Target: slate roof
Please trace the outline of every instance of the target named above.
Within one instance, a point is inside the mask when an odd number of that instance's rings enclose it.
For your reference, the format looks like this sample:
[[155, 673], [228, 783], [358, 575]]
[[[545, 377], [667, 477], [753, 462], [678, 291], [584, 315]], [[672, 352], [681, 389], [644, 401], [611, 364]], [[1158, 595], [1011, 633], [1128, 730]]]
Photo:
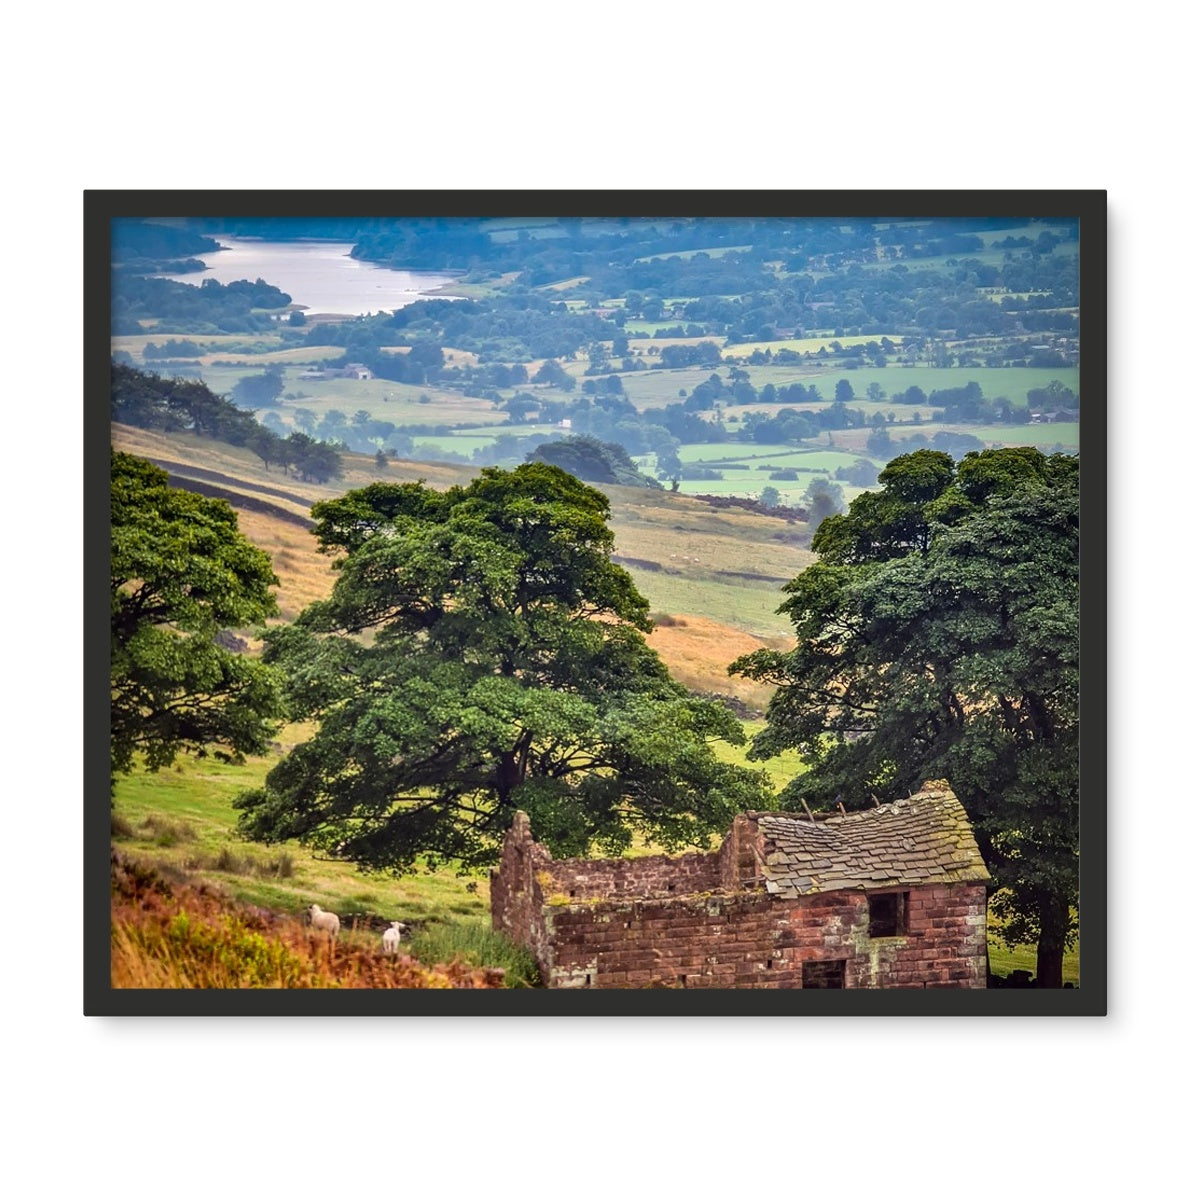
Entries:
[[871, 809], [831, 817], [815, 823], [805, 814], [761, 813], [753, 815], [764, 841], [763, 877], [768, 892], [788, 897], [842, 890], [863, 890], [937, 883], [985, 882], [989, 877], [963, 807], [947, 783], [927, 783], [913, 796]]

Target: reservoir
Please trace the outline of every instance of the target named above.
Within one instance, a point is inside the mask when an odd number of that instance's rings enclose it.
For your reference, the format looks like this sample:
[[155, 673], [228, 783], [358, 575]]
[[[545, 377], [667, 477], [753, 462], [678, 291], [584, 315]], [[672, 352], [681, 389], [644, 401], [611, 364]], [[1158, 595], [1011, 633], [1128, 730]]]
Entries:
[[447, 273], [394, 270], [351, 258], [352, 243], [320, 240], [271, 241], [218, 235], [221, 251], [196, 256], [207, 265], [204, 271], [163, 277], [195, 286], [210, 278], [224, 284], [239, 280], [253, 281], [259, 278], [291, 295], [293, 303], [312, 313], [359, 315], [398, 309], [425, 297], [454, 282], [456, 277]]

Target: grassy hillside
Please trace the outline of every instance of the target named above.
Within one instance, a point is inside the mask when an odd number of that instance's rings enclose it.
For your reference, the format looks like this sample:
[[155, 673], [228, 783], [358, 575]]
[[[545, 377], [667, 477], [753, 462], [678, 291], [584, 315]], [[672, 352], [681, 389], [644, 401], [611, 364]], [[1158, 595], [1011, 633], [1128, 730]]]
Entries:
[[[118, 780], [113, 802], [112, 847], [131, 862], [156, 871], [171, 887], [186, 891], [202, 885], [227, 914], [246, 907], [272, 917], [290, 954], [304, 954], [303, 913], [313, 903], [339, 915], [343, 929], [341, 943], [359, 976], [374, 961], [382, 930], [394, 919], [407, 923], [413, 932], [404, 950], [428, 965], [460, 962], [467, 965], [505, 968], [507, 986], [525, 986], [535, 977], [530, 957], [491, 931], [487, 880], [446, 871], [416, 873], [399, 879], [386, 875], [365, 875], [352, 865], [322, 858], [293, 842], [271, 847], [245, 842], [237, 835], [233, 798], [243, 789], [260, 785], [271, 766], [307, 731], [297, 725], [284, 731], [276, 750], [238, 765], [182, 757], [171, 770], [132, 774]], [[113, 947], [125, 956], [113, 969], [125, 972], [120, 986], [246, 986], [235, 982], [184, 983], [152, 982], [166, 967], [159, 952], [138, 954], [138, 931], [132, 928]], [[307, 983], [287, 986], [428, 986], [419, 981], [379, 983]], [[133, 918], [114, 909], [114, 920]]]
[[[617, 559], [630, 570], [653, 611], [704, 619], [760, 640], [787, 636], [787, 623], [773, 612], [783, 598], [779, 589], [813, 559], [801, 546], [807, 527], [745, 511], [717, 509], [683, 496], [652, 489], [603, 486], [612, 503]], [[166, 466], [179, 486], [187, 482], [215, 488], [238, 510], [242, 531], [270, 554], [281, 583], [279, 598], [284, 619], [292, 619], [305, 604], [327, 595], [333, 581], [328, 558], [318, 553], [306, 523], [310, 504], [383, 479], [395, 482], [422, 480], [436, 488], [468, 483], [478, 469], [461, 465], [391, 461], [382, 473], [369, 456], [344, 454], [345, 478], [322, 485], [296, 480], [277, 468], [267, 471], [252, 452], [188, 435], [166, 435], [114, 425], [113, 445]], [[695, 687], [730, 692], [722, 663]]]
[[[504, 965], [491, 938], [487, 881], [443, 871], [396, 878], [361, 873], [350, 865], [321, 859], [295, 844], [271, 848], [243, 842], [236, 835], [232, 798], [242, 789], [258, 785], [283, 752], [307, 735], [304, 726], [285, 729], [271, 754], [236, 766], [189, 758], [158, 774], [135, 774], [119, 780], [115, 796], [114, 846], [137, 859], [157, 866], [173, 881], [202, 880], [230, 899], [297, 917], [312, 902], [341, 915], [352, 938], [371, 944], [387, 920], [404, 920], [418, 929], [424, 962], [446, 962], [458, 955], [474, 965]], [[646, 489], [605, 487], [612, 502], [617, 554], [650, 602], [658, 626], [649, 639], [677, 679], [694, 690], [735, 696], [753, 709], [764, 709], [772, 689], [727, 677], [728, 662], [761, 646], [786, 647], [790, 642], [787, 622], [776, 614], [782, 584], [814, 560], [804, 546], [806, 527], [741, 510], [717, 509], [682, 495]], [[392, 461], [383, 476], [366, 456], [344, 455], [345, 478], [327, 485], [303, 482], [266, 469], [249, 451], [189, 436], [160, 434], [114, 425], [111, 438], [116, 447], [165, 464], [177, 482], [208, 487], [231, 500], [244, 534], [270, 554], [278, 577], [282, 620], [292, 620], [310, 601], [327, 596], [334, 580], [329, 558], [317, 552], [306, 515], [312, 502], [385, 478], [398, 482], [421, 479], [438, 488], [468, 482], [476, 470], [463, 466]], [[766, 771], [777, 789], [804, 768], [794, 755], [763, 763], [747, 763], [744, 748], [720, 746], [724, 759]], [[1032, 968], [1033, 948], [1007, 951], [992, 939], [992, 971]], [[1064, 977], [1078, 981], [1078, 952], [1066, 956]], [[747, 721], [751, 735], [762, 723]]]
[[332, 941], [299, 920], [260, 907], [237, 904], [208, 882], [168, 881], [161, 872], [120, 852], [113, 852], [112, 869], [111, 981], [115, 988], [483, 988], [519, 985], [517, 976], [530, 973], [531, 964], [519, 964], [517, 971], [487, 969], [459, 958], [447, 965], [424, 964], [407, 945], [402, 953], [384, 954], [379, 939], [356, 929]]

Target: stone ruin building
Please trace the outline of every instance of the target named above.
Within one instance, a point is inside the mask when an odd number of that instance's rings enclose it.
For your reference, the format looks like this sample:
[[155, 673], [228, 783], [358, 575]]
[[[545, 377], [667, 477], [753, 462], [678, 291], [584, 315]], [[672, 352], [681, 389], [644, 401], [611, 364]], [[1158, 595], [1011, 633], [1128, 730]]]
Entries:
[[986, 988], [986, 883], [989, 878], [964, 809], [946, 782], [933, 782], [910, 797], [862, 811], [822, 817], [791, 813], [752, 812], [739, 815], [718, 851], [625, 859], [555, 860], [532, 836], [527, 815], [517, 813], [491, 878], [492, 927], [531, 949], [546, 987], [627, 988]]

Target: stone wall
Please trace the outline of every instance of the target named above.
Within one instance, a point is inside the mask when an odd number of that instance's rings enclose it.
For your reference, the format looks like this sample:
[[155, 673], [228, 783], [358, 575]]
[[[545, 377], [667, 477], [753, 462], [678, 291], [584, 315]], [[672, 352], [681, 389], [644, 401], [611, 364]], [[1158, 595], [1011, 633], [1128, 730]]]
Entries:
[[532, 838], [528, 817], [519, 811], [504, 841], [499, 866], [491, 872], [491, 907], [493, 928], [504, 933], [514, 941], [529, 948], [533, 955], [544, 980], [548, 980], [553, 957], [549, 928], [543, 916], [547, 898], [542, 881], [550, 881], [549, 869], [554, 862], [547, 851]]
[[756, 849], [761, 853], [754, 822], [739, 816], [719, 852], [622, 860], [554, 860], [533, 838], [523, 813], [508, 834], [499, 867], [491, 874], [493, 926], [531, 949], [548, 987], [737, 987], [798, 988], [836, 981], [846, 988], [986, 987], [986, 890], [980, 882], [905, 888], [905, 932], [902, 936], [870, 937], [868, 892], [846, 891], [784, 899], [763, 890]]
[[784, 901], [760, 891], [547, 906], [545, 913], [548, 946], [553, 950], [542, 976], [549, 987], [738, 987], [795, 988], [805, 986], [805, 963], [845, 961], [840, 975], [844, 988], [913, 987], [986, 987], [985, 888], [979, 883], [911, 889], [908, 893], [908, 930], [905, 936], [869, 938], [867, 894], [844, 891]]
[[549, 877], [545, 882], [550, 903], [636, 896], [688, 894], [713, 890], [721, 886], [718, 855], [714, 853], [689, 853], [673, 857], [662, 855], [623, 859], [583, 860], [579, 859], [551, 860], [546, 869]]

